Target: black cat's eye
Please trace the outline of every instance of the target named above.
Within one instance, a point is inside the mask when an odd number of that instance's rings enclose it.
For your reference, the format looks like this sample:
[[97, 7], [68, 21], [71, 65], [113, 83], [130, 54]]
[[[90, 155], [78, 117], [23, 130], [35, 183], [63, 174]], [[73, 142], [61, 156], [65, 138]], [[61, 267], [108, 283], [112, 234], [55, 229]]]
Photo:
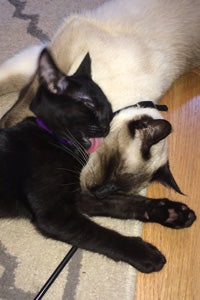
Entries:
[[89, 109], [93, 111], [95, 109], [95, 105], [93, 100], [91, 98], [87, 97], [82, 97], [81, 100], [85, 106]]

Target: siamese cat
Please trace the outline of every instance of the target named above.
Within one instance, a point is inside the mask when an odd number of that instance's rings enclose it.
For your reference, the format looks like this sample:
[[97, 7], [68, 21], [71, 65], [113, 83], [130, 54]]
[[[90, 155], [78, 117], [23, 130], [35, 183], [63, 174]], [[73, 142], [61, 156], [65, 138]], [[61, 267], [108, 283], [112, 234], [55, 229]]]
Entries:
[[[167, 199], [150, 199], [137, 195], [139, 191], [138, 185], [144, 184], [145, 180], [157, 180], [157, 173], [152, 177], [147, 177], [141, 180], [140, 173], [136, 174], [135, 191], [131, 189], [132, 174], [123, 174], [123, 168], [121, 178], [117, 175], [117, 181], [113, 176], [113, 167], [118, 163], [121, 168], [121, 153], [117, 151], [113, 153], [115, 157], [110, 157], [106, 172], [101, 176], [104, 186], [104, 190], [98, 190], [93, 186], [89, 193], [81, 190], [79, 177], [82, 168], [87, 162], [94, 138], [106, 136], [109, 130], [110, 122], [113, 116], [110, 104], [102, 91], [91, 79], [90, 58], [88, 54], [73, 75], [67, 76], [58, 69], [48, 51], [44, 49], [39, 58], [39, 64], [37, 73], [39, 81], [39, 87], [30, 104], [30, 109], [36, 116], [28, 117], [10, 128], [0, 129], [0, 218], [12, 218], [19, 217], [29, 219], [40, 233], [51, 238], [74, 245], [78, 247], [104, 255], [116, 261], [123, 261], [143, 272], [148, 273], [158, 271], [164, 266], [166, 260], [162, 253], [154, 246], [137, 237], [128, 237], [99, 225], [92, 220], [89, 216], [106, 216], [124, 219], [136, 219], [148, 222], [156, 222], [172, 228], [182, 228], [191, 226], [195, 219], [195, 213], [184, 204], [173, 202]], [[131, 139], [136, 146], [137, 150], [135, 158], [138, 163], [137, 155], [141, 155], [143, 160], [147, 162], [146, 168], [152, 156], [154, 145], [159, 144], [158, 148], [163, 147], [164, 140], [171, 130], [171, 125], [167, 120], [157, 119], [156, 109], [154, 109], [155, 118], [149, 117], [145, 108], [143, 118], [127, 119], [127, 128], [123, 125], [122, 129], [128, 152], [125, 156], [135, 149], [129, 149]], [[143, 168], [131, 165], [139, 172], [143, 173]], [[162, 178], [163, 170], [158, 169], [159, 179]], [[112, 179], [112, 186], [108, 186], [108, 179]], [[136, 194], [130, 196], [122, 194], [128, 192]], [[111, 196], [109, 192], [110, 187], [115, 194]], [[140, 103], [141, 107], [150, 103]]]
[[171, 125], [165, 120], [164, 120], [156, 106], [147, 107], [151, 102], [139, 102], [137, 105], [125, 108], [116, 113], [111, 123], [111, 130], [104, 140], [104, 142], [90, 157], [88, 164], [83, 169], [81, 173], [81, 182], [82, 190], [95, 192], [97, 197], [102, 198], [110, 194], [121, 193], [129, 195], [138, 195], [155, 179], [179, 193], [182, 193], [175, 181], [169, 167], [167, 145], [167, 141], [166, 137], [171, 133]]
[[[68, 17], [47, 46], [51, 52], [60, 69], [65, 73], [70, 75], [75, 71], [85, 55], [89, 50], [93, 63], [93, 79], [102, 89], [111, 103], [113, 111], [146, 100], [157, 102], [170, 86], [175, 79], [192, 68], [200, 64], [200, 0], [194, 0], [139, 0], [112, 0], [91, 11], [85, 11], [81, 14], [75, 14]], [[107, 165], [112, 167], [106, 167], [110, 172], [110, 178], [122, 170], [122, 174], [131, 174], [135, 179], [140, 177], [138, 185], [134, 179], [135, 188], [133, 192], [137, 192], [148, 185], [151, 180], [163, 170], [169, 185], [178, 190], [171, 177], [168, 165], [167, 146], [165, 139], [155, 139], [153, 144], [147, 144], [148, 156], [142, 157], [145, 148], [143, 138], [147, 142], [153, 129], [150, 120], [160, 120], [163, 116], [154, 108], [141, 108], [133, 107], [120, 112], [115, 116], [111, 124], [111, 131], [97, 152], [90, 155], [89, 163], [84, 168], [81, 178], [81, 183], [83, 190], [88, 190], [98, 186], [104, 181], [101, 177], [103, 166]], [[29, 105], [38, 88], [38, 77], [33, 75], [37, 67], [37, 60], [42, 50], [46, 45], [37, 45], [23, 51], [6, 62], [0, 67], [0, 93], [20, 90], [32, 77], [31, 82], [23, 94], [1, 121], [1, 127], [9, 127], [15, 124], [26, 116], [31, 115]], [[128, 123], [146, 119], [149, 122], [140, 123], [134, 139], [128, 130]], [[91, 176], [90, 163], [95, 175]], [[116, 155], [120, 157], [119, 167], [117, 162]], [[131, 194], [130, 188], [126, 191]], [[112, 153], [116, 153], [113, 157]]]

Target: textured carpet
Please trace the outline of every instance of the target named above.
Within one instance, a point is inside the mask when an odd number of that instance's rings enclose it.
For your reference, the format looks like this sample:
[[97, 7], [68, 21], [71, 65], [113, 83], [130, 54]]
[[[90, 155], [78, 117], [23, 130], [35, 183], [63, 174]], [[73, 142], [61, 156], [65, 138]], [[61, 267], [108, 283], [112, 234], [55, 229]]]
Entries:
[[[46, 239], [38, 233], [30, 223], [24, 220], [0, 220], [0, 299], [16, 300], [26, 300], [33, 299], [37, 293], [62, 259], [70, 248], [70, 246], [50, 239]], [[64, 17], [68, 16], [70, 13], [92, 8], [106, 1], [100, 0], [44, 0], [40, 1], [34, 0], [0, 0], [0, 63], [25, 47], [33, 44], [37, 44], [41, 42], [48, 42], [53, 34], [61, 23]], [[102, 256], [85, 251], [78, 250], [68, 265], [63, 271], [43, 299], [93, 300], [97, 299], [106, 300], [133, 300], [136, 271], [128, 265], [123, 263], [116, 263]], [[141, 226], [139, 222], [129, 221], [127, 222], [102, 218], [98, 218], [97, 221], [104, 225], [127, 235], [141, 235]], [[16, 99], [17, 95], [10, 94], [0, 98], [0, 111], [1, 115], [7, 110], [11, 102]]]

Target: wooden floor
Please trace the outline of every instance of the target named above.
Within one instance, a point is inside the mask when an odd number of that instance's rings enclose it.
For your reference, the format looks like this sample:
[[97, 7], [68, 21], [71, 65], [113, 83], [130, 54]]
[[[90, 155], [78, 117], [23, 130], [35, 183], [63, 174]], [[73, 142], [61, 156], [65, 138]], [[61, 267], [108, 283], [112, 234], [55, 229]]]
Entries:
[[148, 195], [151, 197], [167, 197], [173, 200], [184, 202], [196, 212], [197, 218], [194, 224], [190, 228], [182, 230], [173, 230], [154, 224], [144, 224], [143, 238], [157, 246], [165, 255], [167, 259], [167, 263], [161, 272], [150, 274], [145, 274], [139, 273], [137, 281], [135, 300], [200, 300], [200, 199], [199, 195], [200, 191], [200, 69], [197, 69], [178, 80], [162, 100], [163, 103], [168, 105], [169, 111], [164, 116], [172, 123], [174, 130], [169, 139], [169, 153], [171, 169], [174, 176], [178, 184], [186, 196], [182, 196], [159, 185], [153, 185], [149, 190]]

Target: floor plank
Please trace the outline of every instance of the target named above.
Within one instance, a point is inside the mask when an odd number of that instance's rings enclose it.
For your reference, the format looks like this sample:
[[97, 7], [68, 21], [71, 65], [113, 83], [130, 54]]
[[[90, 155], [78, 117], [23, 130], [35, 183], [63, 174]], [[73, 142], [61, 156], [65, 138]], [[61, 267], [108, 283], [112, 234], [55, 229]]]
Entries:
[[199, 293], [200, 287], [200, 236], [199, 232], [200, 226], [200, 202], [199, 198], [200, 182], [200, 72], [198, 69], [181, 78], [176, 82], [164, 98], [163, 96], [162, 103], [168, 104], [169, 112], [164, 115], [172, 124], [174, 129], [169, 138], [169, 153], [171, 170], [177, 181], [180, 187], [187, 196], [182, 196], [159, 185], [154, 185], [149, 189], [148, 194], [151, 197], [167, 197], [173, 200], [184, 202], [195, 210], [198, 218], [191, 228], [180, 230], [173, 230], [154, 224], [144, 224], [143, 238], [157, 246], [165, 255], [167, 259], [167, 263], [161, 272], [146, 275], [139, 272], [136, 289], [135, 300], [196, 300], [200, 299]]

